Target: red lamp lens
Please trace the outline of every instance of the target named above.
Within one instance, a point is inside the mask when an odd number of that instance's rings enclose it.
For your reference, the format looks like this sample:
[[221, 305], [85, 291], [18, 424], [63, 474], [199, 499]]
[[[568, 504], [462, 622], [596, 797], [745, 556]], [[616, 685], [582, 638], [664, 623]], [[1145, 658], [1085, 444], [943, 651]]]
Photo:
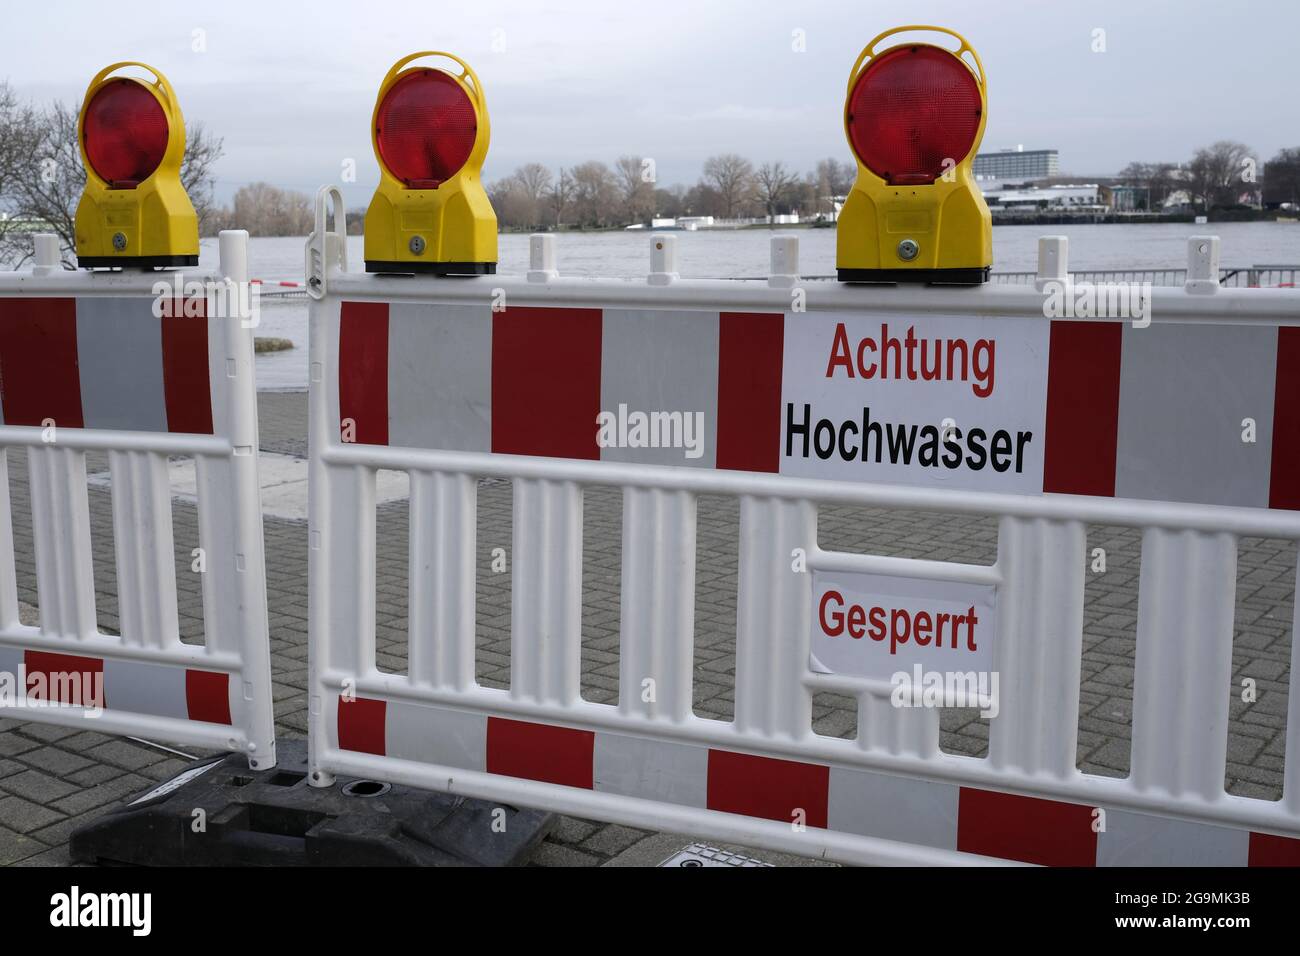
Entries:
[[162, 162], [169, 140], [169, 124], [161, 105], [156, 98], [144, 85], [133, 79], [121, 78], [103, 84], [87, 105], [83, 124], [84, 144], [87, 158], [95, 173], [113, 188], [133, 188], [150, 176]]
[[450, 74], [434, 69], [413, 71], [398, 80], [385, 95], [377, 111], [376, 138], [381, 161], [391, 174], [413, 189], [434, 189], [453, 176], [468, 160], [477, 135], [477, 119], [473, 105], [463, 89]]
[[945, 159], [958, 164], [969, 154], [978, 132], [982, 113], [982, 98], [974, 74], [957, 56], [935, 46], [898, 46], [875, 58], [858, 78], [850, 97], [847, 122], [852, 147], [865, 166], [892, 185], [932, 184], [945, 170]]

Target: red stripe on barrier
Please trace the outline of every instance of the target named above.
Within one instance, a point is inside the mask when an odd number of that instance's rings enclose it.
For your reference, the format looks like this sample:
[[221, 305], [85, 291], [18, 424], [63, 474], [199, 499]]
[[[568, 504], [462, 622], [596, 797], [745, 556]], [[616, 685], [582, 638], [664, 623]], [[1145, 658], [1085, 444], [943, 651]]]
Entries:
[[707, 805], [708, 809], [791, 823], [801, 819], [809, 827], [826, 828], [828, 815], [829, 768], [825, 766], [710, 749], [707, 776]]
[[342, 440], [364, 444], [387, 445], [388, 439], [388, 303], [345, 302], [341, 303], [339, 347], [339, 381], [340, 431]]
[[602, 313], [600, 309], [513, 307], [492, 314], [491, 439], [493, 453], [598, 460], [597, 418], [600, 413]]
[[339, 696], [337, 718], [338, 740], [340, 749], [384, 756], [386, 752], [386, 701], [357, 697], [351, 700]]
[[957, 850], [965, 852], [1049, 866], [1091, 867], [1096, 865], [1097, 834], [1093, 829], [1093, 807], [1018, 795], [961, 787], [959, 798]]
[[58, 426], [79, 428], [84, 426], [79, 377], [75, 300], [70, 298], [0, 298], [0, 400], [6, 425], [41, 426], [44, 420], [51, 419]]
[[171, 316], [162, 317], [162, 346], [165, 401], [168, 428], [170, 432], [212, 434], [213, 428], [209, 371], [208, 330], [205, 299], [197, 296], [190, 309], [197, 307], [199, 315], [187, 315], [184, 300], [175, 300]]
[[232, 724], [229, 694], [230, 674], [188, 669], [185, 671], [187, 711], [188, 719], [226, 725]]
[[1300, 328], [1280, 327], [1278, 331], [1273, 420], [1269, 508], [1300, 510]]
[[1300, 839], [1282, 837], [1274, 835], [1251, 832], [1249, 836], [1248, 865], [1254, 867], [1300, 867]]
[[722, 312], [720, 316], [719, 339], [717, 468], [774, 473], [779, 470], [780, 449], [784, 314]]
[[1051, 325], [1045, 441], [1044, 492], [1110, 496], [1114, 495], [1119, 408], [1119, 391], [1123, 326], [1118, 322], [1084, 321], [1053, 321]]
[[103, 659], [75, 655], [29, 650], [24, 651], [24, 663], [26, 674], [26, 697], [47, 702], [56, 701], [75, 706], [104, 707]]
[[593, 789], [593, 760], [595, 736], [593, 732], [495, 717], [488, 717], [486, 768], [490, 773], [585, 789]]

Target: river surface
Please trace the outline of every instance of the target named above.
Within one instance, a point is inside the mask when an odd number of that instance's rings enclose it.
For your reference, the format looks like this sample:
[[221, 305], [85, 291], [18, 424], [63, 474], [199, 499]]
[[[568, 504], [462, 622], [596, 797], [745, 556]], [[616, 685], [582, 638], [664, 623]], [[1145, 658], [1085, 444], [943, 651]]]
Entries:
[[[1096, 224], [994, 227], [994, 272], [1033, 271], [1037, 266], [1037, 239], [1044, 235], [1068, 235], [1071, 270], [1184, 268], [1187, 240], [1192, 235], [1220, 235], [1222, 266], [1300, 265], [1300, 223], [1249, 223], [1175, 224]], [[684, 277], [761, 277], [767, 275], [770, 237], [780, 230], [676, 232], [678, 269]], [[557, 266], [562, 275], [625, 277], [644, 275], [649, 269], [649, 234], [642, 232], [556, 234]], [[263, 299], [258, 334], [283, 337], [294, 341], [294, 350], [257, 356], [259, 389], [305, 389], [307, 378], [306, 299]], [[251, 277], [270, 281], [303, 279], [304, 238], [251, 238], [249, 252]], [[834, 273], [836, 232], [832, 229], [800, 229], [787, 232], [800, 238], [800, 272], [806, 276], [828, 276]], [[499, 273], [517, 275], [528, 268], [528, 237], [521, 233], [500, 236]], [[354, 236], [348, 242], [349, 267], [356, 272], [363, 268], [362, 237]], [[217, 267], [217, 239], [201, 241], [201, 266]]]

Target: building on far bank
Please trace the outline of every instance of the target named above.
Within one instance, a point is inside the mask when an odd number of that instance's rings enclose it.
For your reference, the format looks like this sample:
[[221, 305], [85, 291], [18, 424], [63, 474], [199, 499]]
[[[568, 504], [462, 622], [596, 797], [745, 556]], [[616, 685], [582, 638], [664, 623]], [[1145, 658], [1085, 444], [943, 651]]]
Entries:
[[1112, 201], [1113, 208], [1116, 213], [1142, 213], [1151, 212], [1151, 189], [1146, 186], [1122, 184], [1118, 184], [1111, 187]]
[[1030, 184], [1003, 184], [989, 184], [981, 191], [995, 219], [1032, 216], [1042, 214], [1087, 217], [1103, 215], [1111, 210], [1113, 201], [1111, 188], [1095, 184], [1072, 184], [1041, 187]]
[[1013, 149], [978, 153], [973, 162], [972, 171], [977, 179], [1017, 180], [1043, 179], [1056, 176], [1059, 172], [1059, 155], [1056, 149], [1024, 150], [1021, 145]]

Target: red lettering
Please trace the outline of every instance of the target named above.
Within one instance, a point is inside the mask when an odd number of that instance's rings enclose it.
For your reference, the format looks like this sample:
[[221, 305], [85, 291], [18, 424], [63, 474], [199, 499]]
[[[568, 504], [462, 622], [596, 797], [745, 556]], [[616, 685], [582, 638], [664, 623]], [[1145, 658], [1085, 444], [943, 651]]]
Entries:
[[843, 597], [838, 591], [828, 590], [822, 597], [819, 607], [819, 616], [822, 629], [829, 637], [839, 636], [844, 630], [844, 616], [842, 611], [836, 611], [832, 613], [831, 618], [834, 628], [828, 625], [827, 621], [826, 608], [829, 601], [834, 600], [839, 607], [843, 605]]
[[915, 615], [913, 621], [913, 634], [915, 643], [921, 646], [926, 646], [930, 643], [932, 622], [930, 614], [924, 611], [918, 611]]
[[837, 324], [826, 374], [826, 378], [832, 378], [835, 368], [842, 365], [847, 372], [848, 378], [854, 378], [854, 373], [851, 354], [845, 325], [841, 322]]
[[[891, 610], [890, 617], [890, 623], [891, 655], [896, 653], [898, 644], [907, 642], [910, 629], [910, 618], [907, 609], [896, 608]], [[903, 626], [901, 633], [899, 628], [900, 622]]]
[[819, 625], [828, 637], [848, 636], [857, 641], [869, 636], [872, 641], [883, 641], [888, 634], [891, 655], [897, 654], [899, 646], [912, 642], [919, 646], [945, 647], [945, 626], [951, 630], [951, 649], [958, 650], [962, 643], [961, 627], [966, 626], [965, 649], [974, 652], [978, 650], [975, 632], [979, 619], [973, 604], [965, 614], [953, 614], [949, 612], [912, 611], [904, 607], [890, 608], [878, 605], [846, 604], [844, 596], [838, 590], [828, 589], [823, 594], [818, 604]]
[[953, 616], [948, 612], [940, 612], [936, 614], [935, 641], [935, 647], [942, 647], [943, 637], [943, 625]]
[[866, 616], [864, 608], [860, 604], [855, 604], [850, 607], [848, 614], [848, 633], [851, 638], [856, 639], [861, 639], [864, 635], [865, 631], [864, 627]]
[[870, 608], [869, 617], [871, 625], [869, 635], [872, 640], [879, 641], [884, 639], [885, 632], [884, 609], [878, 606]]

